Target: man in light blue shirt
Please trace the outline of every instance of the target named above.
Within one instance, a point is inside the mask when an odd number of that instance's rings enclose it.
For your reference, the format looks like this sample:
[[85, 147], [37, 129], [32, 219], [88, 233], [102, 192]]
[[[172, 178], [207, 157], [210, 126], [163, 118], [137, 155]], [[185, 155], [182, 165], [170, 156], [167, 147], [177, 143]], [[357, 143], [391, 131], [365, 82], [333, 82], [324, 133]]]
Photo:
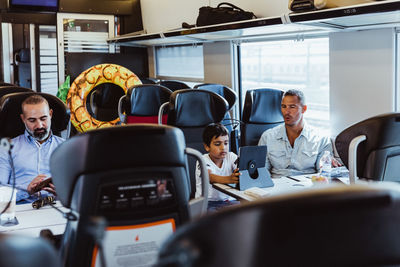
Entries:
[[[49, 164], [50, 155], [58, 145], [62, 143], [64, 139], [53, 135], [51, 131], [51, 123], [52, 111], [49, 107], [47, 100], [39, 95], [32, 95], [23, 101], [21, 118], [26, 128], [24, 134], [12, 139], [12, 146], [11, 155], [14, 166], [15, 174], [15, 183], [18, 188], [23, 189], [17, 191], [17, 202], [26, 199], [34, 199], [33, 195], [35, 186], [47, 178], [51, 177], [50, 173]], [[10, 157], [8, 153], [4, 151], [0, 151], [0, 183], [13, 185], [12, 168]], [[55, 194], [55, 186], [51, 183], [40, 192], [45, 195], [49, 192]]]
[[265, 131], [260, 138], [258, 145], [267, 145], [266, 167], [270, 170], [272, 177], [276, 177], [315, 173], [319, 170], [318, 162], [324, 151], [329, 150], [332, 154], [332, 145], [329, 137], [319, 135], [317, 131], [309, 126], [304, 120], [303, 116], [307, 109], [303, 93], [298, 90], [289, 90], [284, 93], [281, 104], [281, 109], [284, 119], [284, 124]]

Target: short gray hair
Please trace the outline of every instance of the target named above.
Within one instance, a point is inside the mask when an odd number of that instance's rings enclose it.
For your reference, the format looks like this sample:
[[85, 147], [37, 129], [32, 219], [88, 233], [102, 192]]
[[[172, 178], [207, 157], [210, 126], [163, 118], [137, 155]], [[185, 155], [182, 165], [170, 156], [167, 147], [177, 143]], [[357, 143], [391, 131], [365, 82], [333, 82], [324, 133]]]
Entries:
[[305, 101], [305, 97], [303, 92], [299, 90], [295, 89], [290, 89], [285, 92], [284, 91], [283, 98], [286, 96], [297, 96], [298, 99], [302, 106], [304, 106], [306, 102]]

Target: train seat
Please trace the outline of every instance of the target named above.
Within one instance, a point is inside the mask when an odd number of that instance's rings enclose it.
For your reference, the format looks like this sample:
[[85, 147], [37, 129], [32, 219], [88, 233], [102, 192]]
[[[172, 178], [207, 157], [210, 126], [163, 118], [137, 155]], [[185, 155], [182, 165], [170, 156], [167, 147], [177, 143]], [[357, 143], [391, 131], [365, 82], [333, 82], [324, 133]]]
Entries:
[[369, 118], [353, 125], [342, 131], [336, 138], [335, 143], [336, 149], [345, 166], [349, 169], [350, 180], [353, 184], [358, 177], [365, 179], [381, 181], [393, 181], [400, 182], [400, 113], [388, 113]]
[[21, 112], [21, 105], [24, 100], [29, 96], [33, 94], [38, 94], [44, 97], [48, 102], [50, 107], [53, 111], [52, 122], [51, 127], [53, 134], [60, 136], [62, 131], [66, 130], [69, 124], [69, 115], [66, 106], [60, 99], [53, 95], [45, 93], [27, 92], [20, 92], [18, 93], [14, 93], [8, 94], [0, 98], [0, 136], [13, 138], [19, 135], [24, 133], [25, 127], [20, 117]]
[[283, 90], [264, 88], [256, 89], [247, 90], [242, 115], [242, 120], [240, 142], [241, 146], [257, 145], [260, 138], [263, 132], [280, 124], [283, 123], [283, 117], [281, 111], [281, 102], [283, 94]]
[[[128, 89], [127, 94], [121, 97], [119, 101], [118, 108], [118, 113], [120, 118], [122, 122], [129, 124], [134, 123], [158, 123], [158, 114], [161, 104], [168, 102], [172, 91], [165, 87], [160, 85], [152, 84], [145, 84], [143, 85], [137, 85], [132, 87]], [[162, 117], [163, 124], [166, 124], [167, 120], [167, 115], [165, 111]]]
[[[58, 147], [53, 153], [50, 160], [50, 168], [59, 199], [64, 206], [72, 210], [61, 243], [61, 256], [65, 266], [94, 266], [101, 258], [102, 252], [106, 253], [106, 266], [118, 266], [122, 262], [133, 262], [145, 259], [124, 253], [128, 250], [150, 249], [146, 255], [146, 265], [150, 265], [156, 259], [157, 249], [163, 239], [174, 232], [175, 228], [192, 218], [206, 212], [207, 202], [207, 193], [197, 199], [189, 201], [190, 191], [190, 183], [187, 170], [187, 154], [195, 155], [201, 162], [202, 168], [206, 169], [200, 153], [187, 149], [182, 131], [174, 127], [152, 124], [134, 124], [105, 128], [91, 131], [72, 137]], [[119, 258], [114, 257], [118, 251], [122, 253]]]
[[[206, 153], [203, 145], [202, 134], [204, 127], [211, 123], [221, 122], [229, 108], [228, 102], [224, 98], [217, 94], [210, 91], [198, 89], [184, 89], [173, 92], [170, 98], [169, 105], [168, 119], [167, 124], [180, 128], [184, 133], [187, 146], [195, 149], [203, 153]], [[189, 158], [189, 169], [191, 180], [191, 196], [194, 197], [196, 187], [195, 178], [195, 166], [196, 162], [193, 158]]]
[[233, 267], [250, 266], [394, 266], [400, 265], [400, 255], [398, 251], [400, 244], [400, 237], [396, 234], [400, 220], [400, 185], [393, 183], [387, 185], [379, 184], [328, 187], [312, 189], [290, 194], [267, 198], [259, 201], [233, 207], [202, 218], [181, 228], [165, 242], [159, 253], [158, 267], [175, 266], [205, 266], [210, 267], [229, 266]]

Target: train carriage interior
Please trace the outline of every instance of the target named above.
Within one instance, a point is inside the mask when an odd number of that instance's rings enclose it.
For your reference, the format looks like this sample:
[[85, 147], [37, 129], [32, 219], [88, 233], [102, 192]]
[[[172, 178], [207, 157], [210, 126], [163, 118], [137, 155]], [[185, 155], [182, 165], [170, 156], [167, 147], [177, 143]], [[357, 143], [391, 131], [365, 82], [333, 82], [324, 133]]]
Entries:
[[[320, 266], [327, 265], [400, 266], [399, 238], [397, 234], [400, 217], [397, 212], [400, 189], [400, 0], [268, 0], [195, 1], [173, 0], [0, 0], [0, 266], [112, 266], [254, 266], [279, 265]], [[240, 179], [245, 176], [251, 185], [241, 189]], [[26, 111], [44, 103], [46, 107], [35, 113]], [[207, 137], [210, 126], [221, 131]], [[240, 149], [248, 146], [267, 146], [257, 150]], [[264, 151], [262, 155], [251, 155], [242, 151]], [[257, 186], [263, 178], [268, 187]]]

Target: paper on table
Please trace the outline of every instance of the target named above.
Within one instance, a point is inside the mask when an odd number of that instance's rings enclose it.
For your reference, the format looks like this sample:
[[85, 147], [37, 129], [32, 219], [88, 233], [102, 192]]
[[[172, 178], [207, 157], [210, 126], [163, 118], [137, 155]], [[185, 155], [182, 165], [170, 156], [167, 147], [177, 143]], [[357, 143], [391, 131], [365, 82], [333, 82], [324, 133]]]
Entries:
[[245, 190], [244, 189], [244, 194], [248, 195], [255, 198], [262, 198], [270, 194], [271, 193], [263, 189], [256, 187], [252, 187]]

